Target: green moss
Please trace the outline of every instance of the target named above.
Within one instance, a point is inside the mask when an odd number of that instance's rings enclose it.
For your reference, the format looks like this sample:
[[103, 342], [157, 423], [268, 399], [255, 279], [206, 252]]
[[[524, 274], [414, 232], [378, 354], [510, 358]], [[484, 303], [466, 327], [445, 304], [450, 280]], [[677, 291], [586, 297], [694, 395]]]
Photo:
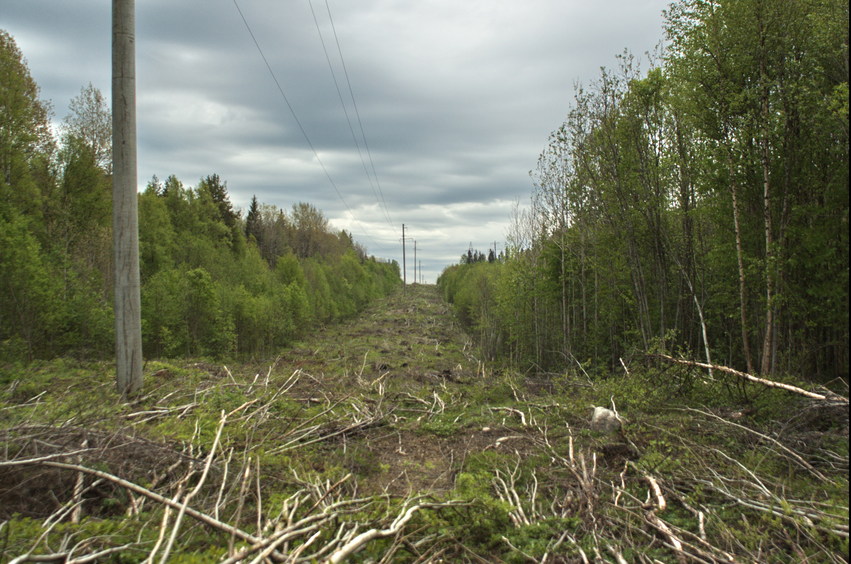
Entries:
[[419, 431], [422, 433], [426, 433], [441, 437], [449, 437], [455, 435], [459, 432], [460, 426], [457, 422], [447, 416], [442, 415], [432, 420], [423, 422], [419, 426]]
[[[505, 562], [514, 563], [528, 562], [530, 556], [536, 559], [543, 559], [544, 555], [551, 553], [555, 542], [566, 532], [574, 535], [579, 534], [582, 523], [579, 518], [566, 518], [552, 517], [538, 522], [510, 529], [504, 535], [514, 548], [506, 555]], [[573, 556], [578, 556], [578, 552]]]

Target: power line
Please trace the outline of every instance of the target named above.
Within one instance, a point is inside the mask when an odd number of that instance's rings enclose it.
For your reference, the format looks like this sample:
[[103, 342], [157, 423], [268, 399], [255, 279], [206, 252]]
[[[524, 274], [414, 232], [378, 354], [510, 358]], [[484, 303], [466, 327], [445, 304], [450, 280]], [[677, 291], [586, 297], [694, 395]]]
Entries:
[[362, 224], [352, 211], [321, 159], [285, 93], [280, 83], [239, 5], [237, 0], [232, 0], [249, 34], [277, 88], [304, 138], [317, 160], [324, 173], [351, 217], [360, 227], [367, 238], [374, 242]]
[[[313, 6], [312, 0], [308, 0], [309, 5], [313, 19], [325, 56], [346, 120], [347, 124], [367, 178], [375, 198], [382, 210], [389, 225], [393, 227], [392, 221], [386, 208], [386, 203], [382, 207], [383, 197], [380, 199], [368, 169], [350, 118], [334, 68]], [[337, 43], [341, 61], [343, 61], [339, 41]], [[328, 8], [329, 18], [330, 20], [330, 8]], [[349, 88], [351, 92], [350, 84]]]
[[367, 140], [360, 115], [343, 55], [338, 35], [337, 34], [328, 0], [325, 0], [325, 4], [332, 30], [335, 40], [350, 95], [365, 148], [367, 153], [378, 190], [385, 211], [392, 224], [392, 218], [386, 203], [379, 179]]

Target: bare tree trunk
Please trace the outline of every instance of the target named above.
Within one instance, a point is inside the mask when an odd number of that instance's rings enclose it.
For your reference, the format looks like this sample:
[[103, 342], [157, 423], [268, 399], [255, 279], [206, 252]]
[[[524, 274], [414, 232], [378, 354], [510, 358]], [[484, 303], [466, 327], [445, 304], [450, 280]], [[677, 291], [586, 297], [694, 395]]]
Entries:
[[746, 300], [747, 296], [746, 280], [744, 267], [742, 237], [741, 234], [738, 199], [738, 190], [737, 185], [733, 177], [734, 172], [733, 168], [732, 157], [728, 152], [728, 170], [730, 177], [730, 186], [732, 201], [738, 265], [740, 305], [740, 315], [742, 342], [745, 359], [748, 373], [754, 373], [753, 365], [749, 342], [748, 332]]
[[775, 340], [774, 336], [775, 328], [774, 304], [775, 284], [775, 264], [772, 215], [771, 210], [771, 193], [767, 157], [767, 141], [764, 141], [763, 156], [763, 174], [764, 188], [763, 195], [765, 238], [766, 253], [765, 257], [766, 309], [765, 328], [763, 342], [761, 365], [761, 373], [767, 375], [773, 373], [773, 352]]
[[775, 276], [776, 272], [772, 214], [772, 195], [770, 177], [770, 149], [768, 136], [769, 104], [769, 90], [766, 73], [765, 51], [765, 31], [761, 17], [759, 21], [760, 45], [761, 49], [760, 58], [760, 79], [762, 83], [761, 100], [761, 133], [760, 137], [761, 161], [763, 176], [763, 208], [765, 243], [765, 270], [766, 298], [765, 329], [763, 339], [761, 366], [762, 374], [768, 375], [773, 373], [775, 318], [774, 312]]
[[561, 285], [562, 341], [562, 350], [566, 357], [570, 355], [569, 336], [570, 328], [568, 323], [567, 298], [567, 291], [565, 267], [565, 252], [564, 231], [565, 227], [562, 228], [560, 247], [561, 259]]

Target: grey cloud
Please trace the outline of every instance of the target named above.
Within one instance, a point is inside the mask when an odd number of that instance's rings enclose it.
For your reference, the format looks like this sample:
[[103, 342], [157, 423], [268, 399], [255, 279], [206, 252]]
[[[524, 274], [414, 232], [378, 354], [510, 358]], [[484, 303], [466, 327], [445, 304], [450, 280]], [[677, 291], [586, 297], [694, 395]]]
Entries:
[[[569, 109], [574, 82], [593, 82], [602, 66], [616, 66], [615, 56], [627, 47], [637, 54], [652, 49], [663, 36], [661, 12], [668, 0], [615, 0], [593, 3], [575, 0], [485, 1], [428, 0], [423, 2], [330, 0], [334, 21], [383, 196], [369, 180], [347, 124], [307, 1], [239, 0], [239, 4], [278, 79], [335, 185], [330, 184], [285, 104], [232, 2], [137, 1], [137, 52], [140, 184], [174, 173], [189, 186], [213, 171], [227, 181], [233, 203], [244, 210], [254, 193], [261, 201], [287, 210], [296, 201], [309, 201], [324, 211], [336, 227], [348, 229], [376, 255], [401, 261], [401, 223], [406, 223], [419, 244], [428, 279], [433, 281], [446, 264], [455, 261], [470, 243], [481, 250], [504, 239], [512, 201], [527, 201], [531, 186], [528, 176], [551, 130], [557, 127]], [[67, 103], [89, 81], [108, 94], [110, 79], [110, 5], [100, 0], [5, 0], [0, 25], [16, 38], [45, 97], [53, 101], [59, 120], [67, 113]], [[346, 104], [351, 102], [323, 1], [312, 1]], [[360, 143], [357, 117], [349, 104], [349, 116]], [[389, 224], [381, 207], [386, 201], [393, 224]]]

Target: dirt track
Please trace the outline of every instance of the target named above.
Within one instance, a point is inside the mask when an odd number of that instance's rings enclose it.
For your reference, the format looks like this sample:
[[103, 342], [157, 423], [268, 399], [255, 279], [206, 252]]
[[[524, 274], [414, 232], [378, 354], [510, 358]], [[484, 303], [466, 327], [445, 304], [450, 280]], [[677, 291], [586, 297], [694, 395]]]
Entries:
[[[278, 371], [295, 367], [311, 377], [301, 379], [309, 387], [301, 392], [325, 401], [378, 394], [387, 415], [382, 424], [344, 437], [344, 452], [329, 453], [331, 460], [341, 455], [344, 463], [358, 476], [360, 489], [373, 493], [408, 495], [419, 492], [442, 493], [453, 489], [455, 476], [469, 453], [498, 448], [522, 449], [524, 434], [517, 419], [509, 413], [498, 414], [474, 399], [488, 392], [490, 368], [476, 358], [470, 338], [460, 330], [449, 307], [441, 298], [435, 286], [413, 285], [407, 291], [379, 301], [357, 318], [319, 332], [310, 339], [283, 354], [278, 361]], [[483, 420], [481, 425], [469, 423], [471, 418]], [[467, 412], [462, 419], [458, 411]]]

